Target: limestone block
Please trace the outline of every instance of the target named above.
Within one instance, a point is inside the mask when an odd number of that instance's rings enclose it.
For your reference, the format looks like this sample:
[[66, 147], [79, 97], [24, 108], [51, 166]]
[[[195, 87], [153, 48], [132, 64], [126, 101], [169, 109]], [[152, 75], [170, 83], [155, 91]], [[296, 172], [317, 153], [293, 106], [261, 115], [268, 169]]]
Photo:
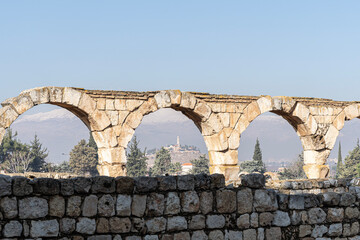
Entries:
[[287, 212], [279, 211], [279, 210], [275, 212], [273, 221], [273, 225], [280, 227], [285, 227], [289, 226], [291, 222], [290, 219], [290, 218]]
[[237, 123], [235, 127], [236, 130], [241, 134], [245, 131], [250, 124], [250, 123], [247, 119], [246, 115], [241, 115], [238, 122]]
[[64, 88], [58, 87], [49, 87], [50, 102], [55, 103], [62, 103], [63, 93]]
[[210, 116], [205, 122], [201, 122], [201, 131], [203, 136], [205, 136], [212, 135], [212, 134], [220, 132], [223, 128], [223, 126], [220, 119], [217, 114], [214, 113], [210, 115]]
[[239, 119], [241, 114], [239, 113], [229, 113], [230, 115], [230, 126], [231, 128], [235, 128], [236, 125]]
[[99, 164], [106, 163], [114, 164], [115, 163], [126, 163], [126, 153], [124, 148], [122, 147], [117, 147], [113, 148], [108, 148], [98, 149], [99, 160]]
[[89, 193], [91, 188], [92, 183], [92, 179], [90, 178], [82, 177], [78, 177], [74, 179], [74, 184], [73, 186], [76, 193]]
[[106, 108], [106, 99], [104, 98], [98, 98], [97, 101], [97, 109], [100, 110], [105, 110]]
[[255, 101], [254, 101], [247, 106], [244, 111], [244, 115], [249, 123], [253, 121], [255, 118], [261, 114], [261, 112], [257, 102]]
[[17, 201], [16, 197], [3, 197], [0, 202], [0, 206], [5, 218], [10, 219], [17, 217], [18, 213], [17, 205]]
[[114, 126], [118, 125], [119, 123], [119, 116], [118, 111], [106, 111], [107, 114], [111, 122], [111, 125]]
[[126, 104], [126, 100], [124, 99], [116, 99], [115, 98], [114, 103], [115, 110], [122, 111], [126, 111], [127, 109]]
[[180, 211], [180, 199], [177, 193], [173, 192], [169, 192], [171, 193], [168, 193], [166, 199], [165, 214], [175, 215], [179, 213]]
[[[238, 160], [238, 154], [237, 150], [229, 150], [225, 152], [211, 151], [209, 151], [209, 160], [211, 165], [233, 165], [237, 164]], [[223, 173], [222, 171], [220, 172], [215, 172], [218, 173]]]
[[129, 111], [118, 111], [118, 125], [122, 125], [125, 121], [125, 120], [129, 114]]
[[224, 128], [225, 127], [230, 127], [230, 113], [217, 113], [216, 115], [219, 117]]
[[106, 99], [105, 101], [105, 105], [106, 111], [113, 111], [115, 110], [115, 106], [114, 99]]
[[187, 222], [185, 218], [186, 217], [178, 216], [173, 216], [175, 217], [170, 217], [168, 218], [167, 227], [167, 231], [177, 231], [186, 230], [187, 228]]
[[182, 94], [180, 90], [169, 90], [167, 91], [169, 95], [171, 100], [171, 104], [174, 106], [179, 106], [181, 103], [181, 98]]
[[154, 193], [150, 193], [148, 196], [147, 201], [147, 205], [146, 214], [149, 216], [160, 216], [164, 213], [165, 205], [165, 198], [163, 194]]
[[194, 109], [197, 102], [197, 99], [190, 93], [186, 92], [182, 92], [181, 102], [180, 103], [180, 107], [188, 109]]
[[98, 199], [96, 195], [88, 195], [90, 196], [86, 196], [83, 202], [82, 207], [82, 215], [86, 217], [94, 217], [97, 213]]
[[161, 217], [156, 217], [158, 218], [153, 218], [146, 221], [146, 225], [149, 233], [157, 233], [165, 230], [166, 228], [166, 222], [167, 222], [165, 218]]
[[273, 110], [283, 111], [289, 113], [292, 111], [295, 105], [296, 101], [290, 97], [281, 96], [277, 96], [272, 98], [273, 100]]
[[208, 151], [224, 151], [228, 149], [228, 139], [226, 135], [225, 131], [221, 131], [220, 133], [214, 134], [210, 136], [204, 136], [204, 140], [207, 146]]
[[182, 212], [191, 213], [198, 212], [200, 207], [200, 203], [199, 198], [196, 192], [194, 191], [189, 191], [185, 192], [182, 192], [180, 196], [181, 200]]
[[48, 212], [48, 203], [46, 199], [35, 197], [28, 197], [30, 198], [26, 198], [19, 200], [19, 215], [20, 219], [34, 219], [43, 217], [47, 216]]
[[158, 107], [154, 98], [150, 98], [151, 99], [147, 99], [149, 100], [145, 102], [139, 107], [138, 111], [143, 115], [146, 115], [150, 113], [154, 112], [158, 110]]
[[360, 110], [359, 112], [360, 105], [358, 104], [354, 104], [350, 105], [346, 107], [345, 106], [344, 113], [345, 111], [345, 116], [346, 120], [350, 120], [354, 118], [356, 118], [360, 116]]
[[63, 103], [78, 107], [82, 93], [72, 88], [65, 87], [64, 89], [63, 102]]
[[131, 112], [140, 107], [143, 102], [144, 101], [140, 100], [139, 100], [130, 99], [126, 100], [126, 110]]
[[344, 126], [345, 118], [345, 112], [343, 111], [341, 111], [335, 118], [332, 123], [334, 125], [336, 129], [340, 131]]
[[240, 140], [240, 134], [237, 130], [233, 130], [228, 140], [229, 144], [229, 149], [232, 150], [237, 150], [239, 148]]
[[23, 227], [21, 223], [17, 221], [11, 221], [6, 224], [5, 224], [3, 232], [4, 237], [20, 237], [23, 229]]
[[320, 141], [312, 136], [301, 136], [300, 139], [302, 143], [303, 148], [305, 151], [310, 150], [321, 150], [325, 148], [325, 143], [324, 141]]
[[134, 179], [130, 177], [125, 177], [126, 176], [122, 177], [118, 177], [115, 179], [116, 187], [116, 191], [117, 193], [128, 194], [132, 194], [134, 189]]
[[31, 221], [31, 227], [30, 236], [33, 237], [37, 238], [38, 237], [57, 237], [59, 233], [59, 223], [56, 221], [58, 220], [46, 220], [42, 221]]
[[89, 115], [89, 114], [93, 113], [96, 109], [96, 101], [94, 101], [91, 97], [86, 94], [83, 94], [80, 99], [78, 107]]
[[50, 102], [50, 92], [48, 88], [47, 87], [43, 87], [39, 89], [39, 104], [48, 103]]
[[192, 216], [190, 221], [189, 224], [189, 229], [193, 230], [197, 230], [204, 229], [205, 227], [205, 216], [203, 215], [195, 215], [193, 216]]
[[257, 101], [257, 103], [259, 107], [261, 113], [264, 113], [272, 110], [272, 100], [271, 96], [266, 96], [259, 98]]
[[[237, 164], [233, 164], [235, 165], [211, 165], [209, 169], [211, 174], [223, 174], [225, 177], [225, 181], [232, 180], [236, 180], [238, 179], [238, 175], [240, 168]], [[236, 153], [237, 155], [237, 150]]]
[[254, 196], [254, 200], [253, 205], [256, 210], [256, 211], [261, 212], [270, 211], [274, 211], [278, 209], [278, 204], [275, 192], [268, 190], [256, 190]]
[[321, 165], [325, 163], [330, 153], [330, 150], [322, 150], [318, 151], [312, 150], [307, 150], [305, 151], [304, 152], [304, 164], [314, 164]]
[[329, 208], [327, 214], [327, 220], [330, 222], [342, 222], [344, 218], [344, 209], [340, 208]]
[[101, 164], [97, 165], [97, 169], [100, 175], [107, 176], [115, 177], [122, 176], [126, 176], [126, 163], [114, 163], [108, 164]]
[[200, 209], [201, 213], [206, 214], [210, 212], [212, 212], [213, 208], [213, 196], [212, 192], [204, 192], [200, 193]]
[[211, 229], [222, 228], [225, 226], [225, 217], [222, 215], [208, 215], [206, 219], [206, 224], [207, 228]]
[[157, 104], [158, 108], [163, 108], [170, 107], [171, 105], [171, 99], [169, 93], [165, 91], [161, 91], [154, 96], [154, 97]]
[[308, 131], [308, 135], [311, 134], [315, 134], [318, 128], [318, 124], [316, 122], [315, 118], [311, 115], [309, 115], [308, 119], [305, 123], [306, 128], [307, 126]]
[[10, 127], [11, 124], [16, 120], [19, 115], [11, 106], [7, 106], [0, 108], [0, 126], [4, 128], [6, 128]]
[[95, 110], [94, 112], [90, 114], [89, 119], [90, 123], [91, 131], [101, 131], [111, 125], [111, 122], [108, 116], [103, 111]]
[[220, 103], [208, 102], [208, 105], [211, 107], [212, 111], [213, 112], [218, 113], [222, 112], [222, 104]]
[[193, 190], [195, 185], [195, 179], [193, 175], [185, 175], [183, 176], [178, 176], [177, 179], [177, 186], [178, 190]]
[[130, 232], [131, 228], [131, 220], [128, 218], [124, 218], [112, 217], [109, 222], [110, 226], [110, 232], [115, 233], [125, 233]]
[[125, 124], [129, 126], [134, 129], [136, 129], [140, 124], [143, 118], [143, 116], [140, 111], [137, 111], [130, 113], [126, 119], [125, 122]]
[[202, 121], [206, 121], [210, 116], [212, 112], [210, 107], [204, 102], [202, 101], [198, 101], [195, 107], [194, 112], [200, 117]]
[[236, 222], [238, 228], [241, 229], [246, 229], [250, 227], [250, 215], [248, 214], [243, 214], [242, 216], [241, 214], [237, 220], [237, 224]]
[[17, 97], [13, 99], [13, 100], [11, 103], [14, 108], [15, 108], [16, 112], [20, 115], [22, 114], [34, 106], [34, 104], [29, 96], [25, 95], [21, 95]]
[[115, 130], [116, 134], [118, 137], [118, 142], [119, 146], [126, 148], [127, 148], [128, 144], [131, 140], [135, 132], [135, 130], [126, 124], [122, 125], [124, 126], [116, 126], [120, 129], [119, 131], [117, 127]]
[[105, 195], [104, 195], [99, 199], [98, 206], [98, 214], [101, 216], [107, 217], [114, 216], [115, 214], [115, 199], [111, 195], [107, 194]]
[[77, 223], [76, 224], [76, 231], [81, 234], [85, 234], [90, 235], [95, 233], [96, 227], [96, 223], [95, 219], [85, 218], [87, 217], [81, 217], [83, 218], [79, 218]]
[[220, 213], [231, 213], [236, 211], [236, 193], [235, 191], [222, 189], [223, 190], [217, 190], [216, 193], [216, 203], [217, 211]]
[[49, 215], [52, 216], [58, 217], [60, 218], [64, 216], [65, 212], [65, 199], [62, 197], [58, 195], [51, 197], [49, 203]]
[[326, 146], [328, 149], [332, 149], [334, 147], [337, 137], [339, 134], [339, 130], [332, 124], [331, 124], [325, 136], [325, 140]]
[[297, 103], [295, 108], [292, 114], [292, 115], [298, 117], [304, 124], [307, 121], [309, 116], [310, 112], [309, 108], [304, 105], [300, 103]]
[[116, 212], [118, 216], [130, 216], [131, 214], [131, 207], [132, 199], [130, 195], [127, 195], [119, 194], [117, 198], [116, 205]]
[[[139, 217], [141, 217], [144, 215], [146, 207], [146, 203], [147, 197], [146, 195], [134, 195], [132, 201], [131, 209], [132, 215]], [[167, 203], [168, 205], [168, 201], [167, 199]], [[166, 209], [165, 212], [166, 214]]]
[[303, 166], [303, 168], [305, 173], [309, 179], [320, 179], [325, 178], [328, 176], [329, 170], [329, 166], [327, 165], [308, 164], [307, 164]]
[[264, 212], [259, 214], [259, 222], [260, 226], [271, 226], [274, 216], [272, 213], [268, 212]]
[[253, 202], [253, 197], [252, 192], [250, 188], [245, 188], [243, 189], [238, 191], [237, 194], [237, 210], [239, 214], [250, 213], [252, 212]]
[[92, 134], [95, 141], [99, 149], [100, 148], [109, 148], [117, 146], [117, 138], [115, 132], [113, 128], [108, 128], [103, 131], [97, 132], [98, 131], [93, 131]]

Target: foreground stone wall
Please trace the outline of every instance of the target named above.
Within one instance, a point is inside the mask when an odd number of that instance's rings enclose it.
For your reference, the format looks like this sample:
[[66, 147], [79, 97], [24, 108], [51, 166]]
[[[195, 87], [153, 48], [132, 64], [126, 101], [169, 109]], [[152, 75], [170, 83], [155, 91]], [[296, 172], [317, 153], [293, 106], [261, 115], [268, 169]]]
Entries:
[[64, 179], [39, 179], [31, 180], [21, 177], [0, 176], [0, 225], [1, 239], [100, 239], [150, 240], [189, 239], [269, 240], [278, 239], [359, 239], [359, 202], [358, 187], [354, 187], [350, 192], [342, 193], [329, 192], [320, 194], [287, 195], [263, 188], [265, 182], [263, 176], [251, 175], [245, 176], [240, 187], [225, 187], [225, 179], [223, 175], [215, 174], [210, 176], [204, 175], [169, 176], [156, 178], [145, 177], [137, 178], [121, 177], [115, 178], [103, 177]]

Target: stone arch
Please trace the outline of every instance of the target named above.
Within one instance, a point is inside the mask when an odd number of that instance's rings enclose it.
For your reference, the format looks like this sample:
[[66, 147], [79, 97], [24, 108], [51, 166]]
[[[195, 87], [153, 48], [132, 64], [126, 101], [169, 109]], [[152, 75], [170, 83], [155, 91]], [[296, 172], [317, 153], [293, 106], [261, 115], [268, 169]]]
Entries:
[[[93, 134], [95, 141], [99, 148], [99, 153], [100, 153], [102, 147], [108, 145], [109, 139], [104, 138], [100, 140], [95, 138], [95, 134], [104, 132], [112, 124], [105, 112], [99, 111], [96, 107], [96, 101], [95, 101], [83, 91], [79, 89], [68, 87], [40, 87], [22, 91], [17, 97], [9, 98], [2, 103], [2, 108], [0, 108], [0, 142], [1, 142], [7, 128], [22, 114], [36, 105], [45, 104], [57, 105], [68, 110], [78, 117], [88, 128]], [[99, 155], [99, 165], [105, 159], [99, 154]]]

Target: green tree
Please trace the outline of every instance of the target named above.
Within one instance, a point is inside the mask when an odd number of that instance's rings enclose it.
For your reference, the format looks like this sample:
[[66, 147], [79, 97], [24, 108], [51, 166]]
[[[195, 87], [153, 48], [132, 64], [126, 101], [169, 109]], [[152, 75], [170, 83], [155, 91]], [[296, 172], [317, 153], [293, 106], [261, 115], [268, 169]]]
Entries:
[[241, 163], [240, 166], [240, 171], [252, 173], [254, 172], [265, 173], [266, 171], [265, 165], [264, 164], [262, 160], [262, 152], [261, 152], [259, 140], [257, 138], [255, 146], [253, 157], [251, 161], [246, 161]]
[[349, 152], [349, 153], [345, 158], [341, 171], [339, 175], [340, 178], [352, 178], [359, 177], [360, 175], [359, 171], [360, 169], [360, 151], [359, 140], [358, 140], [356, 145], [353, 150]]
[[29, 146], [26, 144], [21, 143], [17, 138], [17, 132], [13, 133], [11, 128], [8, 128], [5, 135], [4, 136], [0, 146], [0, 163], [2, 163], [7, 159], [12, 156], [13, 152], [29, 152]]
[[163, 147], [158, 151], [157, 150], [156, 155], [154, 165], [152, 168], [152, 176], [159, 176], [163, 175], [168, 174], [170, 173], [171, 161], [171, 156], [169, 150], [168, 150]]
[[337, 179], [340, 175], [341, 177], [342, 167], [343, 169], [342, 157], [341, 146], [341, 142], [339, 142], [338, 156], [338, 160], [336, 170], [336, 177]]
[[78, 144], [74, 146], [74, 147], [70, 153], [70, 157], [69, 164], [71, 168], [72, 168], [74, 173], [83, 175], [89, 173], [92, 175], [97, 175], [98, 173], [97, 168], [96, 170], [97, 162], [97, 154], [96, 150], [92, 147], [90, 147], [86, 140], [82, 139]]
[[299, 154], [297, 159], [290, 167], [286, 168], [284, 168], [284, 171], [279, 173], [279, 178], [283, 180], [284, 179], [306, 179], [307, 177], [303, 169], [304, 163], [304, 159], [303, 152], [300, 154]]
[[147, 158], [145, 155], [146, 149], [142, 152], [138, 146], [139, 142], [136, 137], [137, 136], [134, 136], [129, 147], [129, 150], [127, 154], [127, 161], [126, 165], [127, 171], [127, 175], [131, 177], [135, 177], [142, 176], [146, 175], [147, 171]]
[[174, 162], [176, 163], [171, 163], [169, 169], [169, 174], [176, 175], [180, 174], [182, 171], [182, 167], [180, 162]]
[[30, 166], [31, 171], [38, 172], [42, 171], [44, 170], [44, 166], [46, 163], [46, 161], [45, 160], [48, 155], [48, 153], [47, 149], [42, 147], [42, 145], [39, 140], [39, 139], [35, 133], [34, 140], [30, 142], [30, 156], [32, 159]]
[[209, 174], [209, 161], [206, 157], [205, 155], [206, 154], [202, 155], [197, 159], [192, 160], [191, 162], [193, 166], [191, 172], [191, 174], [198, 174], [202, 173]]

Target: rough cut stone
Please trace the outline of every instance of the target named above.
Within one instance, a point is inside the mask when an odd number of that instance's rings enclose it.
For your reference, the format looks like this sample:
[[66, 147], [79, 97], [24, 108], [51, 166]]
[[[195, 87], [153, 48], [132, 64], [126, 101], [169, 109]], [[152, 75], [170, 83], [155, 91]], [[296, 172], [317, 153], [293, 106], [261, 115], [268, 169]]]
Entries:
[[195, 188], [201, 190], [205, 190], [209, 189], [211, 180], [210, 176], [206, 174], [198, 174], [194, 176], [195, 178]]
[[209, 240], [224, 240], [224, 234], [219, 230], [213, 230], [215, 231], [211, 231], [209, 234]]
[[97, 235], [95, 236], [91, 236], [86, 239], [90, 240], [112, 240], [112, 236], [110, 235]]
[[31, 194], [33, 191], [33, 187], [29, 184], [30, 180], [28, 178], [22, 177], [14, 177], [13, 180], [13, 194], [16, 196], [25, 196]]
[[219, 213], [230, 213], [235, 212], [236, 208], [236, 192], [231, 190], [217, 190], [216, 193], [216, 199], [217, 209]]
[[74, 230], [75, 232], [75, 227], [76, 223], [75, 219], [69, 218], [62, 218], [60, 221], [60, 230], [61, 232], [67, 234], [71, 234]]
[[334, 223], [336, 224], [332, 224], [329, 226], [328, 235], [333, 237], [336, 236], [340, 236], [342, 233], [343, 227], [342, 229], [342, 224], [340, 223]]
[[211, 188], [224, 188], [225, 186], [225, 179], [224, 175], [220, 174], [211, 174]]
[[98, 206], [98, 212], [99, 216], [109, 217], [115, 215], [115, 200], [111, 195], [107, 194], [105, 195], [104, 195], [99, 199]]
[[299, 237], [304, 237], [308, 236], [312, 233], [312, 229], [311, 225], [300, 225], [299, 230]]
[[200, 205], [199, 198], [196, 192], [194, 191], [189, 191], [181, 193], [181, 204], [183, 212], [190, 213], [194, 212], [198, 212], [199, 210]]
[[[243, 231], [243, 233], [244, 239], [249, 240], [256, 240], [257, 236], [256, 234], [256, 230], [254, 229], [247, 229]], [[272, 237], [271, 239], [273, 239]]]
[[275, 212], [273, 221], [273, 225], [281, 227], [285, 227], [289, 226], [291, 222], [290, 219], [290, 218], [287, 212], [279, 211], [279, 210]]
[[92, 182], [91, 178], [79, 177], [75, 178], [74, 177], [73, 183], [74, 181], [74, 186], [75, 192], [80, 193], [88, 193], [90, 191]]
[[207, 228], [211, 229], [222, 228], [225, 226], [225, 220], [224, 216], [220, 215], [208, 215], [206, 219], [206, 224]]
[[180, 198], [179, 198], [177, 193], [175, 192], [169, 192], [167, 195], [166, 199], [165, 214], [174, 215], [178, 214], [179, 213], [181, 208], [180, 205]]
[[189, 224], [189, 229], [194, 230], [204, 229], [205, 227], [205, 216], [203, 215], [194, 215], [196, 216], [192, 216], [190, 221]]
[[259, 222], [260, 226], [270, 226], [272, 222], [274, 217], [272, 213], [268, 212], [262, 212], [264, 213], [260, 213], [259, 218]]
[[81, 217], [83, 218], [79, 218], [77, 223], [76, 224], [76, 230], [77, 232], [82, 234], [86, 234], [90, 235], [95, 233], [96, 228], [96, 224], [95, 219], [85, 218], [87, 217]]
[[16, 197], [5, 197], [1, 199], [0, 203], [1, 211], [4, 213], [4, 217], [8, 219], [11, 219], [17, 217], [18, 213], [17, 201]]
[[276, 194], [274, 191], [266, 190], [256, 190], [254, 196], [254, 207], [257, 211], [261, 212], [268, 211], [273, 211], [278, 209], [278, 205], [277, 201]]
[[58, 195], [51, 197], [49, 203], [49, 215], [51, 216], [58, 217], [60, 218], [64, 216], [65, 212], [65, 202], [64, 198]]
[[213, 205], [213, 196], [212, 192], [203, 192], [201, 193], [200, 194], [200, 211], [204, 214], [206, 214], [212, 211]]
[[136, 192], [141, 193], [145, 193], [149, 192], [156, 191], [157, 187], [158, 187], [158, 183], [156, 178], [148, 177], [139, 177], [135, 179], [135, 188]]
[[246, 213], [250, 213], [252, 210], [253, 201], [253, 197], [251, 189], [247, 188], [246, 188], [237, 192], [237, 205], [238, 213], [241, 214]]
[[338, 193], [332, 192], [327, 192], [322, 194], [322, 198], [324, 205], [329, 206], [337, 206], [340, 202], [340, 195]]
[[67, 204], [66, 215], [72, 217], [76, 217], [80, 216], [81, 212], [81, 207], [80, 209], [81, 203], [81, 197], [79, 196], [72, 196], [68, 199]]
[[341, 196], [339, 205], [342, 206], [350, 206], [355, 203], [356, 199], [356, 197], [350, 193], [343, 193]]
[[250, 216], [250, 223], [251, 227], [256, 228], [258, 228], [259, 223], [259, 219], [257, 218], [259, 218], [257, 213], [252, 213]]
[[34, 180], [34, 192], [46, 195], [54, 195], [59, 194], [60, 190], [60, 184], [58, 180], [57, 179], [47, 178], [38, 178]]
[[345, 210], [345, 214], [346, 218], [350, 219], [357, 218], [359, 217], [360, 213], [358, 209], [359, 208], [353, 207], [355, 208], [347, 207]]
[[340, 208], [329, 208], [327, 214], [327, 220], [330, 222], [342, 222], [344, 218], [344, 209]]
[[58, 220], [46, 220], [42, 221], [31, 221], [31, 227], [30, 236], [33, 237], [57, 237], [59, 233], [59, 225], [57, 221]]
[[0, 173], [0, 197], [7, 196], [7, 195], [11, 195], [12, 191], [12, 186], [11, 184], [12, 180], [10, 176], [2, 175]]
[[96, 232], [99, 233], [108, 233], [110, 229], [110, 227], [109, 220], [106, 218], [99, 218], [98, 217], [96, 225], [97, 223]]
[[163, 194], [154, 193], [150, 193], [147, 198], [147, 209], [146, 211], [148, 216], [160, 216], [164, 213], [165, 205], [165, 199]]
[[225, 234], [225, 239], [230, 240], [243, 240], [242, 236], [242, 232], [240, 231], [233, 231], [231, 230], [227, 231], [226, 229]]
[[9, 223], [5, 224], [3, 232], [3, 235], [6, 237], [20, 237], [23, 229], [23, 227], [21, 223], [17, 221], [10, 221]]
[[158, 177], [159, 187], [157, 188], [161, 191], [165, 191], [176, 190], [177, 183], [176, 182], [176, 177], [172, 176], [160, 176], [162, 177]]
[[134, 195], [132, 200], [131, 211], [132, 215], [139, 217], [141, 217], [144, 215], [146, 207], [147, 196], [145, 195]]
[[308, 211], [308, 215], [309, 219], [308, 219], [310, 224], [316, 224], [323, 223], [325, 221], [326, 217], [326, 213], [320, 208], [313, 208]]
[[289, 201], [289, 209], [293, 209], [300, 210], [304, 209], [305, 205], [305, 199], [303, 195], [291, 195]]
[[114, 193], [115, 191], [115, 182], [113, 178], [105, 176], [97, 176], [92, 178], [92, 188], [91, 186], [92, 193]]
[[[190, 233], [188, 232], [181, 232], [179, 233], [175, 233], [173, 237], [172, 239], [171, 237], [171, 240], [190, 240]], [[163, 238], [165, 237], [163, 237], [162, 240], [167, 240]], [[170, 237], [169, 239], [170, 240]]]
[[19, 200], [19, 217], [22, 219], [34, 219], [44, 217], [48, 214], [48, 203], [45, 199], [36, 197], [31, 197]]
[[96, 215], [97, 213], [97, 211], [98, 199], [96, 195], [88, 195], [90, 196], [86, 196], [83, 202], [82, 207], [82, 215], [86, 217], [92, 217]]
[[249, 214], [244, 214], [240, 216], [237, 220], [237, 225], [239, 229], [246, 229], [250, 227], [250, 218]]
[[281, 228], [279, 227], [271, 227], [273, 228], [266, 229], [265, 234], [266, 232], [266, 239], [277, 240], [281, 240]]
[[184, 175], [182, 176], [178, 176], [177, 181], [177, 186], [179, 190], [193, 190], [195, 186], [195, 180], [193, 175]]
[[130, 232], [131, 228], [131, 222], [129, 218], [124, 218], [112, 217], [109, 222], [110, 226], [110, 232], [115, 233], [125, 233]]
[[134, 179], [130, 177], [124, 176], [120, 176], [115, 179], [116, 187], [116, 191], [117, 193], [126, 194], [132, 194], [134, 189]]
[[174, 217], [169, 217], [167, 223], [167, 231], [179, 231], [187, 229], [187, 222], [185, 218], [181, 216], [176, 216]]
[[133, 232], [137, 232], [142, 233], [146, 232], [145, 220], [142, 218], [132, 218], [132, 227], [131, 231]]
[[125, 195], [119, 194], [117, 198], [116, 207], [116, 211], [117, 215], [122, 216], [130, 216], [131, 212], [131, 206], [132, 200], [131, 196], [127, 195]]
[[242, 175], [241, 178], [241, 184], [246, 187], [255, 188], [264, 188], [265, 184], [265, 176], [262, 174], [258, 174], [254, 173], [252, 174]]
[[59, 179], [61, 189], [60, 192], [61, 190], [61, 195], [66, 196], [70, 196], [74, 194], [74, 184], [73, 179]]
[[201, 231], [197, 231], [193, 232], [191, 239], [192, 240], [208, 240], [208, 237], [204, 231], [200, 230]]
[[327, 233], [328, 229], [326, 226], [322, 225], [315, 225], [314, 230], [313, 228], [311, 236], [316, 238], [321, 237], [326, 233]]
[[162, 217], [158, 217], [156, 218], [150, 219], [146, 221], [146, 225], [149, 233], [157, 233], [165, 230], [166, 228], [166, 219]]

